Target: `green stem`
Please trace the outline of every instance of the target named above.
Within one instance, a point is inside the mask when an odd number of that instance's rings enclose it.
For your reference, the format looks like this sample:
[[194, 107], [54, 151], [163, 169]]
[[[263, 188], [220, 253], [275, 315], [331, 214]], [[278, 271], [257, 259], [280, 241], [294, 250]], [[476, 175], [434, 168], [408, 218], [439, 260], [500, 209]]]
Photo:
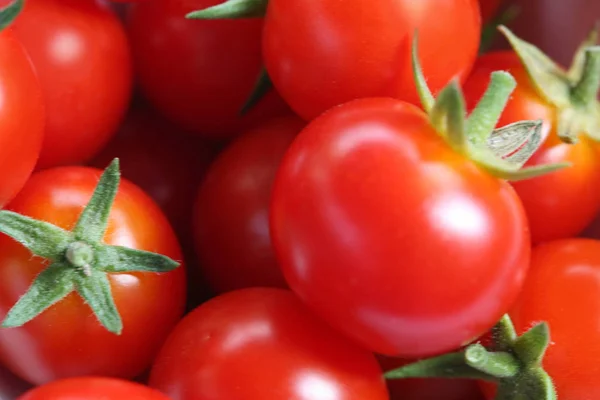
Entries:
[[22, 11], [24, 7], [24, 0], [14, 0], [7, 5], [0, 9], [0, 30], [3, 30], [11, 24], [15, 19]]
[[490, 375], [500, 379], [505, 378], [510, 378], [516, 376], [520, 370], [520, 365], [513, 355], [507, 352], [488, 352], [481, 344], [475, 344], [470, 346], [469, 346], [465, 352], [466, 363], [470, 366], [488, 375]]
[[510, 97], [516, 86], [516, 81], [508, 72], [496, 71], [491, 74], [490, 83], [485, 93], [480, 101], [472, 112], [467, 121], [466, 131], [470, 140], [475, 143], [482, 143], [486, 141], [489, 135], [494, 129]]
[[589, 47], [585, 52], [585, 60], [583, 68], [583, 72], [581, 78], [573, 88], [572, 87], [571, 95], [573, 103], [586, 108], [591, 104], [595, 105], [598, 93], [600, 89], [600, 46]]
[[465, 353], [462, 351], [458, 352], [445, 354], [434, 358], [426, 359], [386, 372], [383, 376], [387, 379], [424, 378], [457, 378], [472, 379], [493, 380], [494, 378], [480, 371], [469, 366], [465, 361]]
[[433, 108], [435, 103], [435, 99], [430, 89], [427, 84], [423, 73], [418, 54], [418, 31], [414, 32], [411, 55], [412, 59], [413, 76], [415, 83], [417, 92], [422, 106], [426, 113], [430, 113]]
[[186, 15], [186, 18], [191, 19], [229, 19], [252, 18], [264, 17], [268, 4], [268, 0], [228, 0], [223, 3], [210, 7], [204, 9], [191, 12]]

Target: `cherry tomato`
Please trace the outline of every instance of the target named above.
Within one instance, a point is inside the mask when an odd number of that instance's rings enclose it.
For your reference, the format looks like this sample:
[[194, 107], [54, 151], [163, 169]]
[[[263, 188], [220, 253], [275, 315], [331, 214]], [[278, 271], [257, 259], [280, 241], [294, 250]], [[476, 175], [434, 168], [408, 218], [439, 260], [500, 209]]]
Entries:
[[581, 137], [579, 144], [571, 145], [561, 142], [556, 133], [556, 109], [539, 96], [533, 87], [520, 61], [514, 52], [510, 51], [489, 53], [479, 58], [464, 88], [465, 96], [470, 107], [474, 107], [488, 85], [490, 73], [495, 70], [504, 70], [509, 72], [515, 77], [518, 85], [501, 117], [498, 127], [522, 120], [544, 120], [545, 141], [536, 154], [528, 161], [528, 165], [564, 162], [571, 162], [571, 167], [538, 178], [514, 183], [513, 186], [519, 195], [526, 210], [531, 229], [533, 243], [575, 236], [581, 232], [592, 220], [600, 209], [600, 193], [596, 183], [600, 181], [600, 158], [595, 150], [595, 145], [585, 137]]
[[270, 220], [273, 244], [288, 284], [316, 313], [372, 351], [382, 354], [407, 358], [418, 358], [455, 349], [486, 332], [508, 309], [519, 292], [529, 261], [530, 244], [526, 218], [517, 196], [509, 184], [486, 173], [469, 160], [455, 152], [436, 134], [425, 113], [410, 104], [386, 98], [371, 98], [351, 102], [333, 109], [313, 121], [297, 137], [285, 156], [275, 181]]
[[270, 0], [267, 11], [263, 41], [263, 52], [267, 69], [275, 86], [294, 111], [304, 118], [310, 120], [332, 107], [357, 98], [377, 96], [388, 96], [418, 104], [411, 63], [411, 51], [412, 37], [415, 30], [419, 31], [419, 56], [430, 87], [437, 93], [452, 77], [466, 78], [477, 54], [481, 27], [481, 19], [477, 0], [384, 0], [353, 0], [349, 1], [325, 0], [314, 2], [286, 0]]
[[[0, 329], [0, 360], [15, 374], [36, 385], [67, 377], [89, 375], [96, 375], [132, 378], [140, 374], [148, 367], [166, 336], [181, 316], [185, 303], [185, 269], [178, 268], [170, 272], [160, 274], [140, 273], [109, 274], [112, 293], [124, 327], [121, 335], [112, 334], [103, 327], [80, 296], [73, 292], [22, 327]], [[83, 208], [88, 203], [102, 171], [85, 167], [58, 167], [33, 174], [21, 193], [6, 207], [15, 212], [54, 224], [64, 229], [72, 229]], [[109, 218], [108, 227], [104, 239], [104, 243], [161, 253], [176, 260], [181, 260], [181, 250], [171, 227], [157, 205], [140, 189], [128, 181], [122, 180]], [[28, 250], [7, 236], [0, 235], [0, 313], [2, 320], [7, 312], [26, 291], [34, 279], [48, 264], [45, 260], [32, 257]]]
[[52, 382], [42, 386], [33, 389], [21, 396], [16, 400], [71, 400], [75, 399], [80, 400], [169, 400], [168, 397], [157, 391], [137, 383], [112, 378], [94, 377], [80, 377], [76, 378], [69, 378]]
[[320, 398], [335, 400], [381, 400], [389, 398], [381, 370], [374, 356], [339, 335], [312, 315], [292, 293], [283, 289], [251, 288], [227, 293], [211, 300], [187, 315], [171, 333], [155, 362], [150, 376], [150, 386], [157, 388], [174, 400], [226, 399], [231, 400], [259, 399], [264, 400], [310, 400]]
[[[600, 304], [597, 300], [600, 296], [600, 241], [589, 239], [564, 239], [540, 245], [533, 249], [531, 268], [522, 292], [515, 306], [510, 313], [518, 332], [524, 332], [536, 322], [545, 321], [549, 323], [552, 343], [548, 349], [543, 362], [544, 368], [552, 378], [556, 386], [558, 398], [562, 400], [592, 400], [600, 397], [600, 385], [597, 378], [600, 373], [600, 366], [597, 361], [600, 356], [600, 333], [596, 327], [600, 325]], [[493, 391], [487, 390], [492, 400]]]
[[221, 3], [223, 0], [157, 0], [141, 2], [132, 6], [128, 21], [129, 31], [137, 74], [142, 90], [154, 106], [167, 117], [185, 129], [207, 137], [223, 138], [231, 136], [265, 118], [277, 115], [288, 109], [275, 92], [270, 92], [258, 105], [242, 118], [239, 117], [239, 111], [252, 91], [262, 66], [260, 40], [263, 24], [262, 19], [201, 21], [185, 19], [186, 13]]
[[484, 23], [488, 22], [495, 17], [502, 2], [502, 0], [479, 0], [480, 8], [481, 10], [482, 20]]
[[281, 159], [295, 136], [304, 126], [303, 121], [294, 116], [271, 121], [241, 136], [222, 153], [211, 167], [198, 193], [194, 218], [196, 246], [200, 262], [213, 289], [222, 292], [247, 287], [264, 286], [287, 287], [275, 258], [270, 241], [268, 217], [272, 185]]
[[23, 11], [17, 18], [13, 26], [18, 39], [23, 43], [32, 60], [41, 82], [46, 106], [46, 126], [44, 140], [38, 168], [46, 168], [59, 165], [75, 164], [89, 160], [109, 139], [115, 132], [127, 108], [130, 97], [132, 77], [131, 59], [125, 33], [116, 14], [105, 4], [97, 1], [65, 0], [27, 0]]
[[[483, 395], [476, 381], [456, 379], [435, 379], [402, 379], [388, 380], [387, 384], [390, 395], [390, 400], [483, 400]], [[380, 364], [384, 371], [389, 371], [407, 364], [411, 361], [386, 357], [378, 357]]]
[[24, 185], [34, 168], [40, 153], [44, 131], [44, 104], [40, 85], [29, 59], [23, 47], [17, 40], [9, 28], [0, 32], [0, 89], [1, 97], [0, 112], [0, 209], [13, 198]]

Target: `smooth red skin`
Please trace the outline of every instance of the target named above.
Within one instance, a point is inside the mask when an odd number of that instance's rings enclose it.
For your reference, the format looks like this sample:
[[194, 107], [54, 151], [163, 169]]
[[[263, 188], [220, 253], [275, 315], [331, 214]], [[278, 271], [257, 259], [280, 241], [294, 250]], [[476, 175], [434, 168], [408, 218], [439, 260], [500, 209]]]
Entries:
[[157, 115], [154, 111], [143, 107], [137, 107], [130, 112], [115, 138], [91, 161], [90, 165], [103, 169], [117, 156], [120, 160], [121, 175], [137, 185], [159, 205], [173, 226], [181, 242], [192, 242], [191, 238], [192, 230], [190, 221], [197, 189], [205, 174], [213, 157], [213, 152], [206, 143], [197, 138], [185, 135], [177, 128]]
[[127, 109], [132, 87], [132, 75], [131, 58], [125, 32], [116, 14], [105, 3], [89, 0], [27, 0], [23, 11], [12, 24], [17, 37], [23, 44], [31, 58], [41, 82], [46, 109], [46, 129], [38, 169], [61, 165], [76, 164], [89, 160], [113, 135]]
[[341, 336], [319, 320], [288, 290], [269, 288], [252, 288], [226, 293], [205, 303], [186, 316], [171, 333], [155, 362], [150, 376], [150, 386], [160, 389], [173, 400], [245, 400], [249, 399], [272, 400], [312, 400], [325, 397], [332, 400], [387, 400], [388, 396], [381, 370], [374, 356]]
[[262, 66], [260, 40], [263, 24], [262, 19], [222, 20], [205, 21], [185, 19], [185, 15], [189, 12], [222, 3], [222, 0], [157, 0], [143, 2], [133, 5], [128, 16], [128, 26], [138, 81], [144, 94], [160, 112], [183, 128], [204, 137], [219, 138], [228, 138], [267, 118], [278, 115], [289, 109], [275, 92], [270, 92], [252, 111], [240, 119], [239, 111], [252, 91]]
[[297, 134], [306, 124], [300, 119], [292, 116], [273, 120], [239, 137], [215, 160], [199, 190], [195, 204], [194, 221], [196, 249], [205, 275], [213, 289], [218, 293], [249, 287], [263, 286], [272, 287], [287, 287], [273, 251], [270, 238], [268, 217], [272, 187], [278, 167], [285, 152]]
[[[429, 378], [427, 379], [401, 379], [387, 380], [387, 385], [390, 396], [390, 400], [483, 400], [483, 395], [476, 381], [456, 379], [439, 379]], [[400, 367], [415, 361], [379, 356], [378, 360], [384, 371], [389, 371]]]
[[[124, 328], [120, 336], [112, 334], [102, 327], [79, 295], [73, 293], [22, 327], [0, 329], [0, 360], [15, 374], [36, 385], [67, 377], [93, 375], [132, 378], [140, 374], [148, 367], [166, 336], [182, 315], [185, 301], [185, 268], [181, 267], [165, 274], [139, 273], [111, 274], [109, 278], [116, 305], [122, 317]], [[72, 229], [83, 208], [89, 200], [100, 176], [101, 170], [84, 167], [59, 167], [35, 173], [17, 197], [8, 205], [7, 209], [55, 224], [65, 229]], [[182, 260], [180, 248], [172, 228], [158, 207], [145, 193], [128, 181], [122, 180], [109, 219], [107, 232], [104, 237], [105, 243], [156, 252], [177, 260]], [[5, 235], [0, 235], [0, 319], [4, 319], [5, 315], [45, 266], [42, 258], [33, 258], [28, 250]]]
[[424, 112], [409, 104], [386, 98], [356, 100], [336, 108], [315, 120], [299, 134], [284, 158], [274, 185], [270, 222], [273, 244], [288, 284], [314, 311], [336, 327], [374, 352], [407, 358], [418, 358], [453, 350], [486, 332], [506, 312], [518, 293], [529, 263], [530, 243], [525, 215], [518, 199], [509, 184], [488, 174], [464, 157], [452, 151], [433, 130]]
[[0, 209], [12, 199], [23, 186], [32, 172], [38, 159], [41, 148], [44, 131], [44, 106], [41, 89], [32, 65], [22, 46], [15, 37], [11, 29], [6, 29], [0, 33], [0, 89], [0, 148]]
[[522, 201], [528, 216], [533, 242], [537, 243], [576, 236], [583, 231], [600, 210], [600, 190], [596, 187], [600, 179], [600, 158], [596, 152], [593, 144], [582, 135], [578, 144], [570, 145], [559, 140], [556, 131], [556, 110], [537, 94], [515, 53], [507, 51], [490, 53], [478, 59], [472, 73], [464, 87], [465, 94], [469, 107], [473, 108], [480, 98], [489, 82], [491, 72], [497, 70], [508, 71], [514, 76], [518, 84], [497, 126], [502, 126], [522, 120], [543, 120], [545, 141], [537, 152], [528, 162], [528, 166], [562, 162], [572, 163], [570, 167], [538, 178], [512, 183]]
[[37, 387], [22, 395], [16, 400], [129, 400], [169, 400], [169, 398], [157, 391], [137, 383], [112, 378], [96, 377], [81, 377], [77, 378], [71, 378], [55, 381], [42, 386]]
[[479, 0], [480, 7], [482, 18], [482, 23], [486, 23], [493, 19], [496, 15], [503, 0]]
[[600, 372], [600, 366], [597, 362], [600, 356], [600, 332], [596, 328], [600, 323], [600, 307], [598, 300], [600, 293], [600, 241], [596, 240], [575, 238], [556, 241], [540, 245], [533, 250], [531, 268], [521, 295], [510, 314], [519, 333], [523, 332], [539, 320], [548, 322], [551, 332], [551, 343], [543, 362], [544, 367], [555, 383], [559, 400], [594, 400], [600, 397], [600, 385], [598, 379]]
[[286, 0], [271, 0], [267, 11], [263, 41], [263, 53], [267, 69], [275, 87], [296, 113], [307, 120], [311, 120], [328, 109], [351, 100], [366, 97], [388, 96], [420, 105], [415, 88], [411, 62], [411, 50], [413, 31], [419, 30], [419, 56], [430, 87], [436, 93], [453, 77], [466, 78], [477, 54], [481, 28], [481, 19], [477, 0], [379, 0], [353, 0], [349, 1], [325, 0], [317, 2]]

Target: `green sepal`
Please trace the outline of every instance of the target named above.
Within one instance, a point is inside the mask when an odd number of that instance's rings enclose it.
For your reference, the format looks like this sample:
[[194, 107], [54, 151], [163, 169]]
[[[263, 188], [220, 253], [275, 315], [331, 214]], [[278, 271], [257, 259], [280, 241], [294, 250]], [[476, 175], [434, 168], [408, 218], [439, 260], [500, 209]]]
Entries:
[[571, 100], [582, 108], [586, 108], [595, 106], [600, 86], [600, 46], [590, 46], [584, 50], [582, 71], [579, 80], [576, 82], [571, 91]]
[[[73, 239], [73, 235], [69, 232], [52, 224], [34, 219], [8, 210], [0, 210], [0, 232], [9, 236], [31, 251], [34, 255], [45, 258], [52, 261], [57, 261], [63, 257], [68, 245]], [[37, 240], [44, 237], [43, 241]]]
[[91, 198], [89, 202], [82, 212], [74, 228], [73, 233], [76, 239], [87, 242], [97, 242], [101, 240], [106, 232], [108, 217], [117, 192], [120, 181], [119, 161], [116, 157], [103, 172]]
[[101, 271], [111, 273], [134, 272], [152, 272], [159, 273], [171, 271], [178, 267], [181, 264], [166, 256], [150, 252], [118, 246], [102, 245], [95, 249], [96, 260], [95, 268]]
[[501, 13], [495, 17], [483, 27], [480, 41], [479, 54], [483, 54], [490, 49], [498, 32], [498, 27], [501, 25], [507, 25], [516, 19], [521, 12], [521, 8], [519, 6], [512, 4]]
[[15, 0], [10, 3], [2, 8], [0, 8], [0, 30], [3, 30], [11, 24], [22, 11], [24, 7], [25, 0]]
[[411, 55], [413, 74], [413, 80], [414, 78], [416, 88], [422, 107], [427, 114], [429, 114], [433, 108], [435, 103], [435, 99], [430, 89], [427, 84], [423, 73], [418, 54], [418, 31], [414, 31], [411, 53]]
[[267, 71], [265, 67], [262, 67], [258, 77], [256, 81], [252, 91], [244, 104], [240, 110], [238, 115], [242, 116], [249, 112], [253, 107], [259, 103], [262, 98], [273, 88], [273, 86]]
[[501, 128], [494, 129], [488, 138], [485, 147], [489, 149], [500, 158], [507, 160], [515, 166], [522, 167], [525, 163], [535, 152], [540, 146], [542, 139], [542, 121], [523, 121], [507, 125]]
[[509, 351], [513, 346], [518, 337], [516, 330], [512, 321], [509, 315], [505, 314], [491, 330], [492, 339], [492, 344], [491, 349], [497, 351]]
[[543, 322], [534, 326], [515, 341], [513, 346], [514, 350], [523, 363], [530, 365], [540, 365], [550, 342], [550, 332], [548, 324]]
[[10, 310], [2, 323], [2, 327], [8, 328], [20, 326], [33, 319], [52, 306], [64, 298], [74, 290], [74, 278], [77, 271], [66, 269], [60, 262], [51, 264], [39, 274], [23, 296], [17, 302]]
[[586, 54], [587, 48], [596, 45], [598, 41], [600, 34], [600, 21], [595, 23], [593, 29], [589, 33], [586, 38], [579, 46], [576, 52], [569, 70], [567, 73], [567, 75], [572, 82], [576, 82], [580, 80], [582, 76], [586, 58]]
[[111, 291], [110, 283], [107, 274], [101, 271], [91, 270], [90, 276], [77, 275], [75, 281], [75, 289], [93, 311], [99, 322], [109, 331], [115, 334], [120, 335], [123, 329], [123, 324], [119, 313], [116, 307]]
[[465, 132], [465, 120], [466, 112], [464, 99], [460, 91], [460, 86], [458, 80], [454, 79], [441, 91], [435, 102], [430, 114], [431, 122], [438, 132], [446, 137], [447, 142], [453, 149], [462, 154], [465, 150], [467, 145], [467, 140]]
[[185, 18], [192, 19], [229, 19], [252, 18], [262, 17], [265, 15], [268, 3], [268, 0], [228, 0], [223, 3], [200, 10], [194, 11], [187, 14]]

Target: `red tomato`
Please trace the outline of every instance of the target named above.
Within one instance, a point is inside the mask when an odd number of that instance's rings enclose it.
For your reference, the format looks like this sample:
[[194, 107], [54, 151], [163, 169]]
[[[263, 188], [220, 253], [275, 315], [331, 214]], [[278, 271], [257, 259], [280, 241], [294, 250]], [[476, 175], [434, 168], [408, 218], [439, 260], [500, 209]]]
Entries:
[[455, 152], [437, 135], [424, 112], [409, 104], [386, 98], [374, 98], [354, 101], [331, 110], [315, 120], [299, 134], [283, 160], [274, 185], [270, 222], [274, 247], [288, 284], [313, 310], [339, 329], [377, 353], [408, 358], [418, 358], [455, 349], [486, 332], [508, 309], [519, 292], [529, 261], [530, 245], [526, 219], [520, 202], [509, 184], [486, 173], [469, 160]]
[[227, 293], [211, 300], [187, 315], [171, 333], [155, 362], [151, 374], [150, 385], [164, 392], [173, 400], [195, 400], [216, 399], [239, 400], [255, 399], [268, 400], [310, 400], [319, 398], [335, 400], [378, 400], [389, 399], [379, 364], [373, 355], [340, 336], [312, 315], [292, 293], [281, 289], [251, 288]]
[[[402, 379], [388, 380], [387, 384], [390, 395], [390, 400], [483, 400], [483, 395], [476, 381], [457, 379], [432, 379]], [[412, 361], [397, 359], [386, 357], [378, 357], [380, 364], [384, 371], [389, 371], [407, 364]]]
[[144, 93], [158, 110], [181, 127], [207, 137], [228, 137], [267, 117], [277, 115], [288, 109], [275, 92], [271, 92], [247, 115], [240, 119], [238, 112], [252, 91], [262, 65], [260, 43], [263, 23], [261, 19], [204, 21], [198, 20], [186, 20], [185, 15], [189, 12], [221, 3], [223, 0], [158, 0], [142, 2], [133, 6], [128, 19], [129, 31], [139, 82]]
[[28, 52], [40, 78], [46, 106], [46, 129], [38, 168], [46, 168], [59, 165], [74, 164], [89, 160], [109, 139], [116, 130], [126, 110], [130, 97], [132, 76], [130, 55], [125, 33], [116, 15], [108, 6], [96, 1], [68, 0], [27, 0], [23, 11], [17, 18], [13, 26], [16, 34]]
[[[600, 248], [600, 241], [588, 239], [565, 239], [540, 245], [533, 250], [531, 268], [519, 299], [510, 314], [518, 332], [523, 332], [539, 321], [548, 321], [551, 331], [551, 343], [543, 362], [544, 368], [552, 378], [556, 386], [558, 398], [562, 400], [592, 400], [600, 398], [600, 385], [597, 378], [600, 373], [600, 366], [597, 361], [600, 356], [600, 332], [597, 328], [600, 324]], [[493, 393], [489, 393], [491, 400]]]
[[44, 107], [41, 89], [35, 73], [29, 59], [20, 43], [16, 40], [11, 29], [0, 32], [0, 89], [1, 97], [0, 112], [0, 209], [13, 198], [24, 185], [34, 168], [39, 156], [44, 132]]
[[379, 0], [353, 0], [349, 1], [325, 0], [314, 2], [286, 0], [270, 0], [265, 21], [263, 52], [267, 69], [275, 86], [294, 111], [309, 121], [329, 108], [353, 99], [376, 96], [388, 96], [419, 104], [415, 88], [411, 63], [412, 36], [415, 30], [419, 30], [419, 56], [430, 87], [436, 93], [454, 77], [466, 78], [478, 52], [481, 22], [477, 0]]
[[474, 107], [481, 97], [489, 82], [490, 73], [495, 70], [504, 70], [510, 72], [517, 81], [518, 85], [501, 117], [498, 127], [522, 120], [535, 120], [540, 119], [544, 121], [545, 141], [535, 155], [528, 161], [528, 165], [539, 165], [548, 163], [569, 162], [572, 166], [542, 177], [514, 183], [513, 185], [520, 197], [526, 210], [531, 229], [533, 243], [575, 236], [581, 232], [591, 221], [600, 209], [600, 191], [595, 183], [600, 182], [600, 158], [595, 151], [595, 145], [583, 136], [577, 145], [570, 145], [560, 141], [556, 132], [556, 109], [539, 96], [533, 87], [520, 61], [513, 51], [490, 53], [481, 57], [476, 63], [472, 73], [464, 87], [465, 96], [470, 107]]
[[196, 247], [200, 262], [211, 285], [218, 293], [246, 287], [264, 286], [287, 287], [273, 253], [269, 232], [268, 214], [273, 181], [283, 155], [296, 135], [305, 123], [296, 117], [288, 117], [271, 121], [240, 137], [223, 152], [211, 167], [198, 193], [194, 218]]
[[81, 377], [77, 378], [71, 378], [55, 381], [31, 390], [16, 400], [126, 400], [169, 400], [168, 397], [157, 391], [139, 384], [127, 381], [112, 378], [94, 377]]
[[479, 0], [480, 8], [481, 10], [482, 20], [484, 23], [488, 22], [495, 17], [502, 2], [502, 0]]
[[[112, 292], [125, 328], [119, 337], [103, 328], [79, 295], [72, 293], [21, 328], [0, 328], [0, 358], [7, 367], [23, 379], [38, 385], [65, 377], [89, 375], [97, 375], [132, 378], [143, 372], [148, 366], [168, 333], [181, 316], [185, 302], [185, 269], [178, 268], [170, 272], [161, 274], [145, 273], [126, 273], [109, 275]], [[84, 167], [61, 167], [39, 172], [33, 175], [18, 196], [8, 205], [7, 209], [54, 224], [64, 229], [71, 229], [90, 198], [102, 171]], [[143, 192], [130, 182], [122, 180], [109, 219], [107, 232], [104, 237], [105, 243], [161, 253], [176, 260], [181, 260], [181, 252], [174, 232], [156, 204]], [[43, 259], [33, 258], [28, 250], [5, 235], [0, 235], [0, 313], [1, 319], [30, 285], [33, 280], [48, 264]]]

